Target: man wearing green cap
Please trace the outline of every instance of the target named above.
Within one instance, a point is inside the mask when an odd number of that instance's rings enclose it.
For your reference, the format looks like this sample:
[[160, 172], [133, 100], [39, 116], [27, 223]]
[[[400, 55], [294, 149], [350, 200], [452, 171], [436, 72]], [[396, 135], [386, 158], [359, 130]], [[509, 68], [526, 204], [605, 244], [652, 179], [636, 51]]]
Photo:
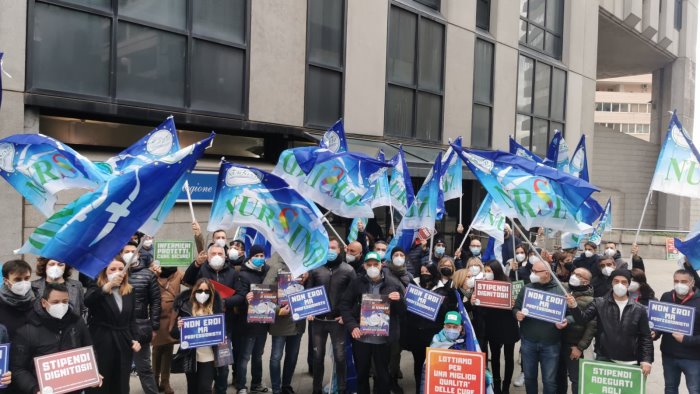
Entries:
[[[374, 392], [380, 394], [388, 394], [390, 390], [389, 361], [390, 349], [390, 343], [399, 340], [399, 315], [405, 308], [402, 292], [402, 284], [392, 277], [383, 275], [380, 255], [375, 252], [368, 252], [365, 257], [363, 266], [365, 271], [365, 275], [360, 275], [351, 282], [340, 303], [340, 311], [346, 327], [353, 339], [353, 350], [358, 376], [358, 393], [370, 393], [369, 380], [371, 360], [374, 360], [374, 373], [375, 383]], [[360, 314], [363, 294], [369, 294], [386, 296], [389, 301], [389, 336], [366, 335], [360, 329]]]
[[460, 313], [455, 311], [451, 311], [446, 313], [444, 321], [444, 325], [441, 331], [434, 335], [430, 347], [433, 348], [451, 349], [462, 350], [466, 350], [465, 346], [463, 325], [462, 324], [462, 317]]

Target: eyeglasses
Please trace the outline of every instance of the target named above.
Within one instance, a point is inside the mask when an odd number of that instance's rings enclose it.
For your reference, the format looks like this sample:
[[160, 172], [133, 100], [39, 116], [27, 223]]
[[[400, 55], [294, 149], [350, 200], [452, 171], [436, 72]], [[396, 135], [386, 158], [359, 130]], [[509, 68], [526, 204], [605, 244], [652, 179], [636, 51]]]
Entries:
[[547, 272], [547, 270], [543, 270], [535, 271], [537, 270], [532, 270], [530, 271], [536, 274]]
[[199, 289], [194, 292], [197, 294], [202, 294], [206, 293], [209, 294], [210, 292], [209, 290], [205, 290]]

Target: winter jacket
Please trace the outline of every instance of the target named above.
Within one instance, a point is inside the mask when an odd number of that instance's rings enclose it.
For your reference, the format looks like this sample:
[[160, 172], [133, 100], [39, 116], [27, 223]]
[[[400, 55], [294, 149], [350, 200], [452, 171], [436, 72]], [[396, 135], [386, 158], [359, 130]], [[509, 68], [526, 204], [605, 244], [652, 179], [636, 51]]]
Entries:
[[[568, 323], [564, 333], [566, 343], [570, 346], [576, 346], [582, 351], [589, 347], [596, 333], [597, 319], [593, 319], [585, 324], [577, 324], [571, 315], [567, 317]], [[575, 298], [579, 306], [584, 309], [593, 301], [593, 289], [590, 285], [573, 288], [564, 284]]]
[[248, 303], [246, 296], [251, 290], [251, 284], [262, 284], [264, 279], [270, 268], [267, 264], [263, 265], [260, 271], [254, 270], [244, 264], [241, 268], [240, 272], [237, 273], [233, 288], [236, 293], [224, 302], [227, 307], [230, 304], [238, 308], [238, 313], [234, 317], [234, 325], [233, 332], [244, 336], [261, 335], [267, 335], [269, 324], [251, 323], [247, 323]]
[[621, 254], [619, 250], [616, 250], [616, 252], [613, 257], [615, 261], [615, 269], [625, 269], [629, 270], [628, 265], [628, 263], [622, 259]]
[[[69, 303], [71, 307], [71, 312], [76, 314], [79, 316], [86, 316], [87, 312], [87, 309], [84, 304], [84, 289], [82, 285], [79, 281], [71, 279], [65, 279], [65, 285], [67, 286], [69, 294]], [[37, 299], [41, 298], [45, 289], [46, 283], [46, 278], [41, 278], [36, 280], [32, 281], [32, 291]]]
[[[137, 340], [139, 330], [136, 323], [135, 310], [135, 294], [133, 290], [128, 294], [122, 296], [122, 308], [120, 312], [113, 295], [105, 293], [93, 280], [85, 294], [85, 303], [89, 310], [87, 322], [98, 358], [100, 353], [108, 354], [116, 349], [125, 357], [132, 359], [132, 340]], [[115, 288], [111, 291], [119, 291], [119, 288]]]
[[[417, 315], [407, 312], [401, 316], [402, 322], [400, 335], [402, 348], [411, 351], [428, 347], [434, 334], [435, 334], [443, 328], [442, 321], [433, 321]], [[418, 277], [413, 279], [414, 285], [424, 288], [420, 283], [420, 278]]]
[[[207, 261], [198, 267], [194, 261], [185, 272], [183, 279], [183, 283], [189, 286], [193, 286], [199, 278], [204, 278], [215, 281], [230, 288], [234, 288], [238, 272], [228, 264], [226, 264], [218, 271], [212, 269]], [[226, 310], [232, 309], [234, 307], [234, 303], [232, 297], [228, 297], [224, 302]]]
[[32, 299], [22, 303], [14, 307], [0, 300], [0, 324], [5, 326], [10, 339], [13, 340], [15, 333], [19, 327], [23, 326], [27, 321], [27, 317], [33, 306], [34, 299]]
[[406, 269], [398, 270], [387, 265], [382, 268], [382, 271], [385, 276], [390, 276], [402, 284], [404, 291], [407, 286], [413, 282], [413, 277]]
[[160, 290], [161, 298], [161, 303], [160, 326], [155, 338], [153, 341], [153, 346], [159, 346], [178, 342], [170, 336], [170, 326], [173, 321], [173, 306], [175, 298], [180, 294], [182, 279], [184, 275], [182, 271], [177, 268], [169, 277], [158, 277], [157, 279]]
[[139, 334], [137, 339], [141, 344], [150, 343], [153, 331], [158, 331], [160, 326], [161, 308], [161, 296], [156, 274], [141, 263], [129, 269], [129, 283], [132, 285], [135, 298], [135, 306], [134, 313], [139, 329]]
[[483, 323], [483, 337], [489, 342], [501, 344], [513, 344], [519, 341], [520, 337], [518, 322], [514, 317], [511, 310], [480, 307], [475, 307], [478, 311], [477, 313], [479, 318]]
[[37, 357], [92, 345], [92, 341], [89, 334], [88, 329], [83, 319], [73, 311], [69, 311], [61, 320], [51, 317], [42, 306], [40, 300], [37, 300], [27, 318], [27, 323], [18, 330], [12, 342], [11, 355], [12, 377], [12, 387], [20, 392], [29, 393], [40, 392], [33, 359]]
[[[173, 305], [173, 310], [177, 317], [177, 318], [192, 317], [193, 315], [193, 306], [190, 300], [192, 294], [192, 290], [188, 290], [179, 294], [175, 299]], [[184, 353], [184, 357], [183, 364], [185, 373], [195, 373], [197, 367], [196, 352], [196, 348], [188, 349], [179, 348], [178, 354]], [[223, 302], [218, 293], [214, 291], [213, 314], [219, 314], [223, 312]], [[180, 340], [180, 331], [175, 323], [169, 335], [178, 341]], [[212, 348], [215, 358], [218, 353], [217, 350], [217, 346], [212, 346]]]
[[306, 289], [320, 286], [324, 286], [330, 303], [331, 312], [316, 316], [315, 319], [324, 320], [332, 320], [341, 316], [339, 306], [342, 297], [352, 281], [356, 278], [356, 274], [352, 267], [343, 261], [342, 261], [340, 255], [335, 261], [329, 262], [325, 265], [310, 271], [308, 279], [305, 285]]
[[[279, 314], [280, 308], [278, 302], [277, 315], [274, 323], [270, 325], [269, 330], [270, 335], [275, 336], [292, 336], [304, 333], [306, 324], [306, 319], [301, 319], [300, 321], [294, 322], [291, 316], [291, 313], [283, 316]], [[281, 272], [291, 272], [278, 253], [274, 253], [267, 262], [270, 268], [263, 280], [263, 284], [276, 285], [278, 282], [278, 274]]]
[[[360, 328], [360, 313], [362, 298], [362, 294], [371, 294], [370, 285], [370, 280], [367, 275], [363, 275], [356, 278], [352, 281], [342, 296], [339, 309], [346, 328], [349, 334], [356, 328]], [[386, 296], [393, 292], [398, 292], [400, 295], [400, 300], [396, 301], [389, 300], [390, 310], [389, 335], [389, 342], [398, 341], [400, 336], [399, 317], [405, 310], [405, 302], [401, 284], [396, 279], [382, 275], [379, 294]]]
[[684, 359], [700, 360], [700, 292], [696, 290], [692, 297], [683, 303], [678, 297], [674, 297], [674, 291], [663, 293], [660, 301], [677, 304], [690, 307], [695, 307], [695, 324], [692, 336], [684, 336], [682, 344], [676, 341], [670, 333], [658, 333], [662, 335], [661, 345], [660, 349], [663, 355], [675, 358]]
[[414, 243], [411, 247], [406, 257], [406, 269], [415, 277], [420, 276], [420, 269], [424, 256], [428, 256], [428, 250], [424, 251], [421, 244], [419, 242], [418, 244]]
[[588, 270], [593, 274], [595, 270], [599, 272], [598, 265], [598, 261], [601, 256], [594, 254], [589, 258], [584, 255], [586, 254], [582, 254], [573, 261], [574, 268], [584, 268]]
[[584, 309], [580, 307], [570, 309], [575, 321], [580, 324], [584, 324], [597, 317], [597, 325], [595, 351], [597, 355], [617, 361], [631, 361], [652, 363], [654, 358], [654, 350], [648, 321], [646, 308], [629, 298], [620, 318], [620, 310], [611, 293], [606, 296], [596, 298]]
[[[512, 237], [512, 233], [508, 238], [504, 238], [504, 242], [502, 246], [502, 257], [503, 261], [508, 261], [514, 258], [514, 250]], [[515, 236], [515, 247], [523, 243], [523, 242], [519, 237]]]
[[[556, 328], [555, 324], [541, 320], [525, 317], [520, 323], [520, 333], [521, 337], [530, 341], [545, 344], [552, 344], [560, 342], [562, 331]], [[524, 286], [531, 288], [559, 295], [563, 295], [562, 291], [553, 279], [546, 283], [529, 283]], [[524, 288], [520, 293], [517, 298], [512, 312], [515, 317], [522, 308], [525, 291]]]
[[462, 335], [455, 340], [448, 339], [446, 335], [444, 329], [433, 336], [430, 346], [430, 348], [448, 349], [459, 350], [467, 350], [464, 335]]

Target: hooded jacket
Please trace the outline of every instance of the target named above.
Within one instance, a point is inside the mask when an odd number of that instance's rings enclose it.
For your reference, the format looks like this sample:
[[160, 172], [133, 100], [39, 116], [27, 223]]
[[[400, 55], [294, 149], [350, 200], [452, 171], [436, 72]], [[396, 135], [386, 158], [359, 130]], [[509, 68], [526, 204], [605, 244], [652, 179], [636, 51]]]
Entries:
[[343, 261], [340, 255], [334, 260], [329, 262], [325, 265], [309, 271], [309, 276], [305, 286], [307, 289], [320, 286], [324, 286], [330, 303], [331, 312], [316, 316], [315, 319], [324, 320], [332, 320], [341, 316], [339, 306], [342, 296], [346, 291], [350, 284], [356, 277], [356, 272], [351, 266]]
[[684, 336], [682, 344], [676, 341], [670, 333], [662, 333], [661, 345], [660, 349], [663, 355], [675, 358], [683, 359], [700, 360], [700, 293], [696, 287], [694, 295], [684, 303], [678, 297], [674, 297], [674, 291], [667, 292], [663, 294], [660, 301], [677, 304], [690, 307], [695, 307], [695, 324], [692, 336]]
[[627, 303], [623, 309], [621, 318], [619, 308], [613, 297], [611, 291], [607, 296], [595, 298], [584, 310], [581, 306], [570, 310], [576, 322], [580, 324], [585, 324], [597, 317], [597, 326], [595, 350], [597, 355], [617, 361], [631, 361], [652, 363], [654, 358], [654, 350], [648, 321], [646, 308], [628, 297]]

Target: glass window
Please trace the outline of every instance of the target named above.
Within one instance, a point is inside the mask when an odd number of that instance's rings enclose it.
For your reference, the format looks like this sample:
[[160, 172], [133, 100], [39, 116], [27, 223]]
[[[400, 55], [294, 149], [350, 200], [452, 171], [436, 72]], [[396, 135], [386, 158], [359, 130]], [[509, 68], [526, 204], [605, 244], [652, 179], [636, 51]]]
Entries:
[[490, 14], [491, 0], [477, 0], [476, 21], [476, 26], [484, 30], [488, 31], [490, 27]]
[[557, 59], [561, 59], [562, 38], [563, 30], [563, 16], [564, 0], [520, 0], [520, 34], [519, 39], [520, 43], [546, 54]]
[[611, 103], [603, 103], [603, 111], [608, 112], [612, 111], [611, 110]]
[[549, 113], [550, 87], [551, 71], [551, 67], [545, 64], [538, 62], [535, 69], [535, 83], [534, 106], [534, 113], [535, 115], [547, 117]]
[[184, 106], [185, 64], [186, 39], [182, 36], [133, 24], [121, 22], [118, 27], [117, 36], [117, 98], [127, 100], [181, 107]]
[[564, 120], [566, 97], [566, 72], [557, 68], [552, 68], [551, 104], [551, 118], [562, 121]]
[[306, 113], [306, 123], [314, 125], [331, 125], [341, 118], [342, 104], [342, 73], [340, 73], [320, 67], [310, 66], [308, 71]]
[[679, 31], [681, 30], [682, 26], [682, 20], [683, 16], [682, 9], [682, 0], [674, 0], [674, 28]]
[[441, 96], [428, 93], [418, 92], [417, 103], [416, 132], [416, 137], [424, 140], [437, 141], [440, 137], [440, 129], [442, 113], [442, 101]]
[[516, 134], [515, 139], [522, 145], [526, 147], [530, 147], [531, 135], [531, 119], [529, 116], [517, 114], [516, 117]]
[[88, 7], [100, 9], [109, 9], [111, 6], [111, 0], [63, 0], [64, 2], [71, 3]]
[[627, 103], [621, 103], [620, 106], [620, 112], [629, 112], [629, 104]]
[[519, 42], [526, 42], [527, 40], [527, 27], [528, 25], [526, 21], [522, 20], [520, 21], [519, 32]]
[[535, 118], [533, 119], [532, 134], [532, 144], [531, 151], [536, 154], [542, 156], [546, 155], [546, 151], [548, 146], [549, 141], [548, 136], [548, 121], [536, 118]]
[[88, 95], [109, 96], [109, 74], [110, 52], [109, 47], [111, 27], [111, 19], [42, 3], [36, 3], [35, 10], [33, 34], [31, 38], [31, 68], [32, 87]]
[[413, 136], [413, 126], [414, 94], [413, 90], [392, 85], [389, 85], [387, 89], [387, 101], [385, 129], [387, 133], [396, 136], [405, 137], [409, 138]]
[[183, 30], [185, 29], [186, 17], [186, 0], [170, 0], [166, 1], [152, 0], [119, 0], [119, 12], [120, 16], [125, 16], [143, 21], [148, 23], [152, 23]]
[[528, 0], [520, 0], [520, 16], [524, 18], [527, 18], [528, 12]]
[[558, 0], [546, 0], [546, 27], [547, 29], [560, 34], [562, 33], [563, 23], [563, 3]]
[[417, 30], [417, 16], [405, 10], [395, 7], [391, 7], [391, 18], [389, 26], [388, 51], [388, 66], [389, 70], [388, 74], [390, 82], [409, 84], [413, 85], [415, 82], [415, 69], [416, 47], [415, 43]]
[[443, 48], [444, 26], [424, 18], [421, 18], [420, 23], [419, 48], [419, 87], [435, 91], [440, 91], [442, 87], [443, 55]]
[[618, 103], [612, 103], [611, 108], [611, 112], [619, 112], [620, 106], [620, 104]]
[[309, 9], [308, 13], [309, 61], [328, 66], [341, 67], [343, 62], [344, 32], [344, 0], [309, 0]]
[[545, 21], [545, 6], [546, 0], [529, 0], [528, 18], [537, 24], [544, 25]]
[[596, 105], [595, 110], [598, 111], [602, 111], [602, 103], [597, 102]]
[[439, 11], [440, 9], [440, 5], [441, 1], [439, 0], [414, 0], [417, 2], [435, 10]]
[[527, 43], [531, 46], [537, 49], [544, 50], [544, 30], [534, 25], [529, 25], [528, 35], [528, 39]]
[[520, 55], [519, 64], [519, 75], [518, 79], [517, 100], [518, 111], [526, 112], [528, 113], [532, 111], [532, 91], [534, 84], [534, 60]]
[[192, 2], [193, 12], [192, 28], [194, 34], [239, 44], [246, 44], [246, 0], [197, 0]]
[[491, 107], [474, 103], [473, 107], [472, 116], [471, 145], [469, 146], [476, 148], [481, 148], [486, 149], [491, 147]]
[[243, 115], [244, 110], [245, 72], [245, 52], [239, 49], [194, 39], [193, 49], [191, 107], [205, 111], [211, 111]]
[[493, 51], [494, 47], [492, 43], [477, 38], [475, 44], [474, 67], [474, 102], [489, 104], [492, 102], [492, 89], [493, 67]]

